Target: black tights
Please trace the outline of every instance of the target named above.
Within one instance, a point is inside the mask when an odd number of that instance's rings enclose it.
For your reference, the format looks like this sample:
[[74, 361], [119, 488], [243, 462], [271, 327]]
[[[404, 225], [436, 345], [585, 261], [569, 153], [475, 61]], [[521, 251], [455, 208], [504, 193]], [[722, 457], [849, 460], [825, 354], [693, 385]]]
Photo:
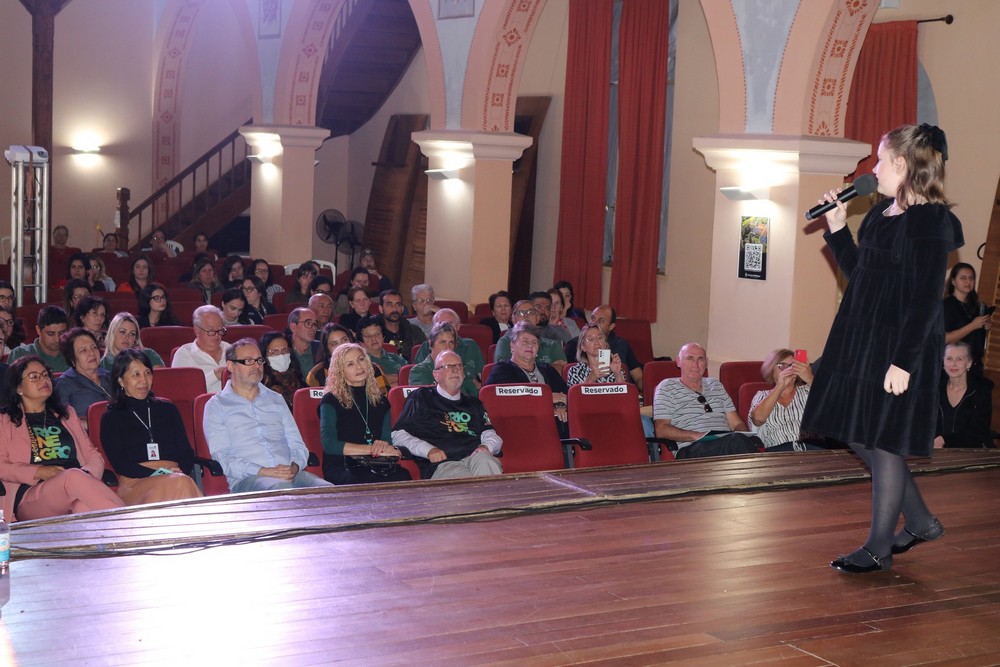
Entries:
[[[866, 449], [861, 443], [850, 443], [851, 447], [871, 470], [872, 478], [872, 521], [870, 531], [865, 547], [878, 558], [888, 555], [894, 540], [894, 533], [900, 514], [904, 516], [904, 525], [911, 533], [919, 534], [929, 526], [934, 518], [928, 509], [915, 483], [903, 456], [877, 449]], [[899, 543], [904, 543], [912, 539], [902, 534]]]

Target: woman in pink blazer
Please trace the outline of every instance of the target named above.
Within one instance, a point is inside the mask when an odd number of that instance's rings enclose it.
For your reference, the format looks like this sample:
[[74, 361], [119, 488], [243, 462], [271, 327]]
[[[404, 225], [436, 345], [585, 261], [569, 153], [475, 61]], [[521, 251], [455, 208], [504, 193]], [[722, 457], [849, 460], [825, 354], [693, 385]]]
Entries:
[[61, 405], [54, 397], [51, 373], [38, 356], [25, 356], [9, 366], [0, 401], [0, 463], [0, 479], [5, 485], [4, 516], [8, 521], [33, 519], [120, 507], [124, 504], [102, 481], [105, 464], [101, 455], [92, 444], [72, 408]]

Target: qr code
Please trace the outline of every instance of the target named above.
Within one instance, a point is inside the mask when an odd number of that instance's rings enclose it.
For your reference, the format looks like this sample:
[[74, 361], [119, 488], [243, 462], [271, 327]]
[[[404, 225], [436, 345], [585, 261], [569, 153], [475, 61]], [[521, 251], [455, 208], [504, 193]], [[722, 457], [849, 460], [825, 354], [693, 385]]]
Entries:
[[744, 259], [744, 269], [747, 271], [761, 271], [763, 268], [763, 244], [757, 244], [747, 243], [744, 247], [745, 252]]

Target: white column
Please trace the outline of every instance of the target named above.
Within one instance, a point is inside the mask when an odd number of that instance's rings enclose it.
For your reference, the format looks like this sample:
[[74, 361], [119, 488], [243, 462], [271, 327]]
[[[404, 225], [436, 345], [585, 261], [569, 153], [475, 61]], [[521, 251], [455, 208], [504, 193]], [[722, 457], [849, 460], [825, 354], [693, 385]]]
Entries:
[[[713, 225], [711, 283], [707, 348], [713, 367], [724, 361], [762, 359], [767, 352], [779, 347], [804, 348], [814, 360], [822, 351], [838, 302], [835, 264], [825, 248], [823, 220], [807, 223], [803, 215], [825, 191], [843, 186], [844, 179], [871, 150], [868, 144], [844, 139], [763, 135], [718, 135], [694, 139], [694, 147], [716, 173], [717, 188], [738, 187], [756, 191], [761, 200], [731, 200], [717, 189]], [[770, 220], [767, 256], [767, 280], [738, 279], [738, 268], [741, 216], [767, 216]], [[859, 205], [867, 210], [867, 202]]]
[[303, 261], [313, 257], [313, 195], [315, 182], [314, 169], [316, 151], [330, 133], [328, 129], [315, 127], [267, 125], [250, 125], [240, 129], [251, 149], [252, 160], [250, 252], [253, 257], [265, 257], [272, 261], [285, 264]]
[[413, 139], [429, 159], [429, 167], [425, 267], [425, 282], [434, 285], [436, 296], [473, 303], [486, 301], [490, 294], [506, 286], [509, 278], [512, 164], [532, 142], [530, 137], [514, 133], [493, 133], [455, 130], [414, 132]]

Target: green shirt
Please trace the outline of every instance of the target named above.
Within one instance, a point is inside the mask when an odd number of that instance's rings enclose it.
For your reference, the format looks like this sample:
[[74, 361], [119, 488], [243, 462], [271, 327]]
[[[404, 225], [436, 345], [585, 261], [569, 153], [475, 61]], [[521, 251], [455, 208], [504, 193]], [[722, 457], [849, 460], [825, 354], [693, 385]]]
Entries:
[[[159, 354], [151, 348], [143, 348], [142, 351], [149, 360], [151, 364], [154, 368], [160, 366], [166, 366]], [[100, 362], [100, 368], [110, 371], [112, 370], [115, 358], [115, 356], [105, 355]]]
[[42, 351], [37, 340], [30, 344], [25, 343], [15, 348], [10, 352], [7, 363], [11, 363], [17, 359], [26, 356], [36, 355], [40, 357], [47, 366], [54, 372], [60, 373], [69, 370], [69, 365], [61, 353], [54, 356], [50, 356]]

